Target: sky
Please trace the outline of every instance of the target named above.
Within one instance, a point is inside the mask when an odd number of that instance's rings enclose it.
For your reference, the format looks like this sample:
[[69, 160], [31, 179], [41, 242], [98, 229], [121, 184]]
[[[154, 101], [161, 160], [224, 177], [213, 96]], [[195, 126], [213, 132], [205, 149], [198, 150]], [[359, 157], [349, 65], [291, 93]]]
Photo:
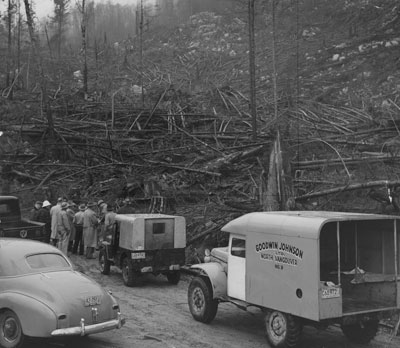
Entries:
[[[42, 18], [52, 14], [54, 7], [54, 1], [52, 0], [34, 0], [34, 2], [35, 6], [34, 6], [36, 14], [38, 18]], [[111, 3], [130, 4], [134, 4], [139, 0], [109, 0]], [[7, 1], [1, 1], [0, 4], [0, 11], [4, 11], [6, 9], [6, 5]], [[108, 1], [108, 0], [94, 0], [95, 3], [105, 2]], [[71, 0], [70, 3], [73, 7], [75, 5], [76, 1], [77, 0]], [[149, 2], [149, 0], [144, 1]], [[22, 0], [21, 3], [23, 2]]]

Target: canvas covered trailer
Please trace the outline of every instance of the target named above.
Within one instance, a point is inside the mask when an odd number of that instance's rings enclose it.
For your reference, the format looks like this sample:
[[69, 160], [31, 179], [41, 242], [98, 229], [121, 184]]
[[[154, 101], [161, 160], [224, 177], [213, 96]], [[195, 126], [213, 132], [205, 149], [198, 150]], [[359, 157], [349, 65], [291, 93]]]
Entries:
[[[241, 299], [251, 304], [273, 309], [315, 321], [371, 313], [379, 313], [400, 308], [399, 270], [400, 266], [399, 250], [400, 246], [399, 216], [332, 212], [304, 211], [286, 212], [261, 212], [246, 214], [226, 224], [221, 230], [231, 234], [230, 247], [235, 243], [235, 237], [245, 241], [245, 255], [244, 259], [245, 281]], [[228, 296], [229, 292], [229, 262], [228, 264]]]
[[115, 228], [112, 234], [107, 237], [103, 242], [99, 253], [99, 259], [100, 269], [103, 274], [110, 274], [110, 265], [115, 265], [121, 268], [124, 282], [127, 286], [131, 286], [139, 284], [142, 276], [147, 273], [166, 275], [169, 282], [176, 285], [180, 279], [180, 269], [185, 263], [186, 231], [186, 225], [185, 218], [181, 216], [177, 216], [161, 214], [117, 214], [115, 217]]

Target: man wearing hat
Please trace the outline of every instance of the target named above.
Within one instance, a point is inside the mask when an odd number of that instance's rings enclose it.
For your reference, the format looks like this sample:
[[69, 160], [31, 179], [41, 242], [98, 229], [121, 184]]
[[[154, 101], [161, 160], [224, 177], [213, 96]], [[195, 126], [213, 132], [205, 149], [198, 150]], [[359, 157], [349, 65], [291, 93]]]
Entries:
[[105, 230], [105, 216], [107, 212], [107, 205], [102, 199], [100, 200], [99, 200], [97, 204], [98, 210], [98, 217], [100, 221], [100, 239], [104, 236]]
[[73, 254], [77, 254], [78, 250], [78, 246], [79, 248], [79, 255], [83, 255], [84, 251], [83, 234], [83, 228], [84, 212], [86, 208], [86, 204], [80, 204], [78, 208], [80, 210], [79, 211], [75, 213], [74, 217], [73, 222], [75, 229], [75, 237], [72, 252]]
[[104, 228], [103, 239], [105, 239], [107, 235], [113, 235], [114, 233], [113, 234], [115, 227], [115, 218], [116, 214], [114, 211], [113, 206], [112, 206], [108, 204], [107, 207], [107, 212], [105, 216]]
[[68, 207], [66, 211], [68, 216], [71, 228], [71, 233], [69, 239], [68, 252], [71, 253], [72, 253], [73, 247], [73, 242], [75, 239], [76, 230], [75, 232], [75, 226], [73, 222], [75, 213], [76, 213], [76, 204], [72, 201], [68, 201]]
[[45, 223], [45, 228], [46, 234], [48, 237], [46, 241], [48, 243], [50, 242], [51, 228], [51, 220], [50, 211], [51, 205], [49, 201], [45, 200], [43, 203], [41, 208], [38, 213], [37, 220], [39, 222]]
[[51, 230], [50, 243], [55, 246], [57, 245], [57, 233], [58, 215], [61, 210], [61, 204], [63, 203], [63, 199], [64, 198], [60, 197], [57, 200], [57, 204], [52, 207], [51, 207], [50, 211], [51, 221]]
[[69, 237], [70, 238], [71, 231], [71, 227], [67, 211], [68, 206], [69, 206], [67, 202], [62, 202], [61, 206], [61, 211], [59, 212], [57, 222], [58, 220], [57, 226], [58, 242], [57, 246], [66, 256], [68, 252]]
[[40, 201], [36, 201], [30, 215], [30, 220], [34, 221], [38, 221], [37, 218], [39, 211], [42, 206], [42, 202]]
[[94, 258], [93, 254], [95, 249], [97, 245], [97, 228], [99, 224], [99, 219], [98, 219], [94, 210], [96, 206], [96, 202], [91, 202], [87, 204], [87, 208], [84, 213], [83, 218], [83, 234], [84, 244], [86, 248], [86, 258], [90, 259]]

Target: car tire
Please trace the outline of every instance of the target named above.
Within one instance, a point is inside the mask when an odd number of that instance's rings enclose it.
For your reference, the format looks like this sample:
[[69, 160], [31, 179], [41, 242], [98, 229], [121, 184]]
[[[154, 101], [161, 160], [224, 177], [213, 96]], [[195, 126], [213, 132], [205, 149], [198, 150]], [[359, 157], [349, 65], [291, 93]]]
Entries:
[[189, 285], [188, 292], [188, 302], [191, 314], [195, 320], [205, 323], [209, 323], [215, 318], [218, 308], [218, 300], [214, 299], [211, 284], [209, 278], [198, 277], [194, 277], [191, 281]]
[[348, 339], [350, 341], [354, 343], [361, 344], [366, 344], [370, 342], [376, 335], [378, 330], [379, 321], [376, 319], [372, 319], [374, 320], [370, 320], [362, 322], [360, 321], [355, 323], [349, 324], [342, 324], [341, 328], [343, 333]]
[[181, 274], [180, 273], [179, 271], [174, 271], [176, 272], [170, 272], [166, 274], [169, 283], [172, 284], [177, 285], [179, 283]]
[[265, 321], [266, 335], [267, 339], [272, 347], [283, 348], [293, 348], [297, 346], [300, 340], [302, 331], [302, 327], [301, 323], [299, 319], [291, 315], [277, 311], [269, 311], [265, 317]]
[[136, 285], [138, 276], [135, 271], [134, 271], [132, 266], [127, 257], [124, 257], [122, 261], [122, 275], [124, 284], [129, 287], [132, 287]]
[[24, 341], [24, 336], [19, 318], [13, 311], [7, 310], [3, 310], [5, 311], [0, 312], [0, 347], [5, 348], [18, 348], [22, 346]]
[[111, 263], [108, 259], [107, 256], [106, 251], [105, 249], [101, 249], [99, 253], [99, 262], [100, 270], [102, 274], [107, 275], [110, 273]]

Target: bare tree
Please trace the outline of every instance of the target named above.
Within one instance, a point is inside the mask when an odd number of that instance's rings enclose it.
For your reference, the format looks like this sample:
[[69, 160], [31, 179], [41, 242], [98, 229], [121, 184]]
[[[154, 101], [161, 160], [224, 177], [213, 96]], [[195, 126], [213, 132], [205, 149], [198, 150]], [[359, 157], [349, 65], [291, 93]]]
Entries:
[[40, 45], [35, 28], [34, 17], [34, 13], [31, 6], [29, 0], [24, 0], [26, 19], [33, 51], [33, 56], [37, 58], [38, 62], [37, 62], [39, 69], [40, 84], [42, 99], [42, 110], [45, 112], [48, 124], [48, 132], [50, 140], [54, 139], [55, 132], [54, 131], [54, 124], [53, 120], [52, 113], [49, 103], [49, 99], [47, 93], [47, 82], [43, 68], [42, 56], [40, 49]]
[[12, 76], [14, 75], [12, 72], [12, 59], [13, 52], [12, 37], [12, 24], [14, 19], [15, 13], [16, 5], [14, 0], [8, 0], [7, 13], [7, 50], [8, 54], [7, 55], [7, 66], [6, 83], [7, 87], [10, 87], [10, 90], [8, 94], [11, 99], [12, 97]]
[[83, 57], [83, 90], [86, 95], [88, 92], [88, 76], [87, 55], [87, 29], [90, 13], [90, 11], [93, 7], [93, 1], [88, 3], [86, 0], [81, 0], [76, 3], [79, 12], [80, 12], [81, 16], [81, 49]]
[[248, 0], [249, 37], [249, 64], [250, 86], [250, 110], [253, 122], [253, 140], [256, 140], [257, 136], [257, 124], [256, 93], [255, 70], [255, 0]]
[[68, 19], [69, 13], [68, 9], [69, 9], [70, 0], [54, 0], [55, 7], [54, 10], [54, 16], [52, 17], [52, 21], [56, 26], [56, 31], [57, 47], [58, 57], [60, 60], [61, 54], [61, 50], [64, 34], [66, 24]]

